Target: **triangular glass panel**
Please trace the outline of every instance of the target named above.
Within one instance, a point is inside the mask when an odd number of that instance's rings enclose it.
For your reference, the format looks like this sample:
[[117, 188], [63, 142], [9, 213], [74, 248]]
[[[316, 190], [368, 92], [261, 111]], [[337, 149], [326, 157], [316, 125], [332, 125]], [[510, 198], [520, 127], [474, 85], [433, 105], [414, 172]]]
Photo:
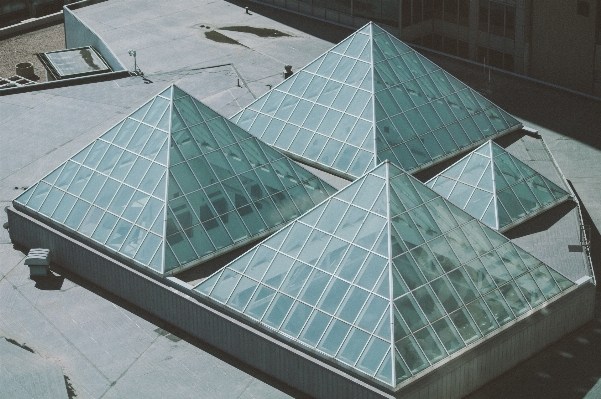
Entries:
[[[28, 212], [38, 212], [73, 233], [89, 237], [100, 247], [108, 247], [122, 258], [162, 273], [198, 263], [219, 251], [225, 252], [268, 234], [295, 217], [326, 199], [335, 189], [294, 163], [175, 86], [170, 86], [47, 176], [16, 200]], [[166, 133], [150, 127], [158, 124]]]
[[[214, 276], [194, 288], [210, 300], [224, 303], [231, 311], [259, 322], [258, 326], [285, 336], [293, 344], [297, 341], [320, 357], [345, 362], [356, 373], [373, 377], [391, 388], [472, 343], [480, 336], [474, 319], [487, 335], [572, 286], [571, 282], [446, 200], [395, 166], [385, 162], [299, 219], [290, 227], [275, 234], [250, 251], [267, 251], [272, 255], [262, 264], [261, 273], [247, 271], [248, 253], [214, 274], [229, 284], [221, 286]], [[244, 309], [231, 300], [242, 282], [254, 287], [264, 284], [273, 287], [270, 302], [259, 313], [252, 307]], [[403, 205], [399, 199], [391, 199], [381, 217], [361, 210], [357, 204], [373, 201], [371, 182], [379, 179], [383, 175], [383, 190], [395, 195], [413, 190]], [[394, 378], [387, 380], [391, 372], [385, 363], [392, 360], [384, 343], [393, 344], [397, 353]], [[294, 327], [296, 317], [306, 327]], [[355, 235], [357, 223], [362, 226]]]
[[[259, 112], [261, 123], [247, 124], [245, 109], [232, 118], [252, 134], [265, 139], [277, 148], [291, 153], [318, 168], [323, 168], [347, 178], [357, 178], [379, 161], [387, 159], [399, 162], [409, 172], [417, 171], [442, 160], [444, 155], [454, 154], [485, 141], [487, 137], [500, 135], [520, 128], [521, 124], [490, 102], [386, 31], [371, 23], [352, 35], [246, 108]], [[301, 126], [294, 134], [308, 136], [303, 140], [292, 137], [287, 140], [275, 140], [266, 125], [275, 126], [288, 117], [287, 102], [282, 95], [287, 91], [292, 92], [302, 100], [303, 107], [297, 106], [293, 114], [295, 123]], [[337, 142], [336, 151], [342, 147], [340, 160], [328, 155], [318, 156], [321, 149], [332, 147], [334, 143], [306, 146], [312, 136], [314, 145], [316, 140], [315, 133], [333, 132], [336, 139], [342, 140], [342, 145]], [[315, 113], [321, 106], [309, 106], [316, 101], [321, 105], [332, 106], [347, 115], [361, 118], [355, 128], [340, 126], [350, 120], [337, 113], [323, 111], [319, 117]], [[373, 153], [356, 155], [353, 161], [347, 159], [351, 155], [351, 148], [364, 148]], [[363, 122], [371, 124], [371, 129], [357, 129]], [[490, 123], [487, 114], [497, 115], [497, 121]], [[473, 119], [458, 121], [472, 114]], [[304, 81], [295, 89], [298, 79]], [[374, 142], [378, 148], [374, 151]]]
[[[451, 166], [429, 180], [426, 185], [431, 186], [435, 191], [487, 225], [495, 229], [503, 231], [519, 223], [523, 220], [539, 213], [569, 198], [569, 192], [557, 186], [548, 179], [506, 151], [494, 142], [489, 141], [461, 159]], [[554, 186], [558, 193], [555, 198], [547, 187]], [[492, 197], [484, 191], [472, 188], [476, 186], [492, 193]], [[450, 182], [445, 186], [438, 183], [443, 182]], [[453, 191], [448, 190], [453, 183]], [[492, 170], [496, 171], [493, 178]]]

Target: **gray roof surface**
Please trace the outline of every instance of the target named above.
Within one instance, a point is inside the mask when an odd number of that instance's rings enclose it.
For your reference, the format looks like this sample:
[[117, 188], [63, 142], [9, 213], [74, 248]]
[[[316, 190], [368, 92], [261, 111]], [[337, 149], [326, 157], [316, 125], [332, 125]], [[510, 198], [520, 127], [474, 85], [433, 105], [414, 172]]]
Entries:
[[[105, 40], [125, 65], [133, 68], [133, 59], [126, 54], [131, 47], [138, 52], [138, 65], [152, 83], [147, 84], [139, 77], [5, 96], [0, 96], [0, 207], [8, 206], [13, 198], [124, 117], [163, 87], [173, 82], [227, 117], [282, 80], [283, 65], [292, 64], [294, 72], [349, 34], [351, 30], [253, 4], [240, 4], [222, 1], [109, 0], [74, 12]], [[69, 377], [78, 398], [252, 397], [279, 398], [302, 395], [221, 353], [183, 335], [145, 313], [69, 274], [54, 287], [36, 287], [23, 263], [24, 254], [11, 246], [7, 231], [0, 228], [0, 335], [25, 343], [45, 358], [52, 358]], [[601, 103], [504, 74], [494, 72], [490, 99], [541, 133], [583, 203], [585, 216], [593, 226], [594, 239], [599, 237], [596, 226], [601, 226], [601, 145], [597, 135], [601, 120]], [[581, 395], [594, 389], [600, 374], [601, 335], [593, 331], [601, 328], [599, 311], [596, 322], [580, 332], [588, 350], [580, 350], [583, 344], [572, 336], [562, 339], [560, 349], [577, 357], [555, 356], [552, 367], [545, 361], [554, 347], [534, 357], [516, 376], [496, 379], [494, 387], [472, 397], [507, 397], [507, 391], [515, 386], [549, 393], [564, 392]], [[553, 237], [574, 231], [574, 208], [559, 216], [542, 245], [533, 239], [543, 233], [522, 232], [515, 242], [546, 262], [538, 252], [550, 251]], [[206, 38], [199, 25], [218, 27], [237, 25], [271, 28], [287, 33], [292, 37], [263, 38], [247, 33], [219, 31], [244, 45], [217, 43]], [[447, 57], [425, 54], [447, 70], [476, 89], [484, 83], [483, 69]], [[582, 256], [582, 253], [563, 252], [565, 256]], [[592, 252], [596, 268], [600, 253]], [[0, 223], [6, 222], [6, 214], [0, 211]], [[245, 5], [250, 5], [251, 16], [244, 13]], [[242, 77], [242, 87], [237, 86], [238, 75]], [[588, 367], [572, 367], [575, 361]], [[580, 370], [578, 376], [564, 370]], [[541, 372], [553, 378], [540, 378]]]
[[[569, 201], [553, 207], [509, 230], [503, 233], [524, 249], [554, 268], [573, 281], [590, 275], [589, 263], [580, 245], [580, 217], [578, 208], [575, 202]], [[496, 140], [511, 154], [515, 156], [553, 182], [569, 192], [569, 188], [553, 160], [544, 140], [526, 134], [514, 135]]]
[[40, 399], [67, 399], [68, 395], [63, 374], [60, 366], [53, 362], [45, 359], [27, 349], [20, 347], [16, 341], [10, 342], [5, 339], [0, 339], [0, 357], [3, 361], [0, 365], [0, 383], [3, 393], [6, 397]]

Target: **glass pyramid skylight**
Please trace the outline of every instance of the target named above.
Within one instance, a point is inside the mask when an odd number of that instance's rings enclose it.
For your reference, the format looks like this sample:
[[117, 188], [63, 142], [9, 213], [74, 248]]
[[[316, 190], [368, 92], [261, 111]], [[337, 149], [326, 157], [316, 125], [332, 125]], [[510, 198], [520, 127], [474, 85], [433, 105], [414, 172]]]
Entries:
[[387, 162], [382, 164], [202, 282], [195, 289], [199, 292], [286, 338], [367, 377], [392, 388], [521, 316], [574, 284], [511, 242], [453, 205], [400, 169]]
[[501, 134], [520, 128], [521, 123], [485, 98], [376, 25], [370, 23], [261, 97], [231, 119], [255, 136], [302, 161], [345, 177], [356, 178], [386, 159], [400, 165], [408, 172], [414, 172]]
[[504, 231], [541, 212], [570, 198], [570, 194], [507, 152], [495, 143], [489, 141], [428, 181], [426, 185], [450, 201], [487, 225], [500, 231]]
[[171, 86], [151, 100], [29, 189], [14, 201], [16, 205], [43, 216], [116, 253], [161, 273], [183, 266], [190, 265], [265, 235], [310, 209], [333, 193], [334, 189], [280, 153], [261, 142], [175, 86]]

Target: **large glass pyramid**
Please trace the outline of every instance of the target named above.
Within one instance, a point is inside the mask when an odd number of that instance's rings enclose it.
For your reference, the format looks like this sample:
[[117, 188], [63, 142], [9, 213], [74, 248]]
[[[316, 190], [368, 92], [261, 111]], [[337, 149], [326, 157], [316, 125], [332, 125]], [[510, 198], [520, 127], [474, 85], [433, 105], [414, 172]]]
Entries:
[[500, 231], [504, 231], [541, 212], [570, 198], [570, 194], [534, 170], [493, 142], [489, 141], [428, 181], [426, 185], [454, 204], [489, 226]]
[[522, 126], [516, 119], [375, 24], [370, 23], [337, 45], [313, 62], [235, 115], [232, 120], [255, 136], [304, 162], [351, 179], [359, 177], [379, 163], [387, 159], [401, 166], [408, 172], [415, 172], [461, 151], [474, 147], [490, 138], [518, 129]]
[[387, 162], [382, 164], [202, 282], [195, 289], [202, 294], [285, 338], [362, 375], [392, 388], [522, 316], [573, 285], [570, 281], [505, 238], [455, 206], [400, 169]]
[[155, 97], [29, 189], [14, 201], [17, 207], [21, 206], [87, 238], [111, 251], [161, 273], [183, 266], [188, 266], [265, 235], [310, 209], [333, 193], [334, 189], [280, 153], [261, 142], [175, 86], [171, 86]]

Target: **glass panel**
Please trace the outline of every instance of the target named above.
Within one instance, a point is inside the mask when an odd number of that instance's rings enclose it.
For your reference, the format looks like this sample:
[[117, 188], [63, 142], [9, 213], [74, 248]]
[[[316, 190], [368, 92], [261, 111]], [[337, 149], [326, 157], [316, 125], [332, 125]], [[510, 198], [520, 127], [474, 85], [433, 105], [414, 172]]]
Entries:
[[444, 237], [440, 237], [434, 240], [433, 240], [428, 243], [433, 252], [440, 264], [446, 272], [450, 271], [461, 265], [455, 254]]
[[429, 366], [428, 361], [422, 352], [414, 338], [411, 336], [409, 336], [404, 339], [396, 344], [396, 347], [403, 359], [414, 374], [420, 371]]
[[419, 329], [428, 323], [426, 318], [411, 295], [412, 294], [408, 294], [395, 300], [394, 303], [399, 312], [402, 314], [404, 319], [411, 330], [411, 331], [415, 331]]
[[147, 234], [145, 239], [140, 248], [137, 252], [135, 256], [135, 260], [145, 265], [148, 265], [156, 251], [161, 241], [159, 237], [153, 234]]
[[447, 233], [446, 237], [449, 243], [458, 257], [461, 263], [466, 263], [473, 259], [477, 256], [469, 242], [462, 231], [458, 228]]
[[400, 176], [396, 177], [391, 180], [391, 185], [394, 189], [396, 193], [403, 203], [406, 208], [412, 208], [419, 205], [423, 202], [421, 198], [411, 183], [409, 179], [406, 174], [401, 174]]
[[428, 319], [432, 322], [444, 316], [444, 310], [434, 295], [430, 287], [426, 285], [414, 291], [413, 293], [418, 303]]
[[76, 201], [76, 198], [68, 194], [65, 194], [60, 201], [56, 209], [52, 215], [52, 219], [60, 223], [64, 222], [70, 211]]
[[514, 282], [501, 286], [500, 290], [503, 296], [513, 311], [516, 316], [518, 316], [526, 312], [530, 309], [525, 299], [518, 288]]
[[410, 252], [421, 270], [428, 281], [435, 279], [443, 273], [443, 271], [435, 258], [431, 252], [425, 244], [421, 246], [416, 248]]
[[371, 295], [370, 297], [358, 318], [356, 325], [366, 330], [371, 333], [375, 329], [383, 314], [387, 309], [388, 301], [375, 295]]
[[345, 341], [336, 358], [351, 365], [354, 365], [366, 344], [369, 338], [368, 334], [355, 328], [352, 328]]
[[370, 254], [367, 259], [354, 283], [366, 289], [371, 290], [377, 282], [380, 275], [386, 266], [389, 261], [385, 258], [381, 257], [374, 254]]
[[318, 230], [314, 230], [311, 234], [304, 247], [297, 258], [301, 260], [314, 266], [317, 261], [326, 245], [328, 244], [330, 236]]
[[353, 322], [364, 305], [369, 294], [368, 292], [364, 290], [357, 287], [351, 287], [350, 291], [349, 291], [336, 314], [341, 319], [350, 323], [354, 323]]
[[411, 219], [407, 213], [405, 213], [398, 216], [392, 217], [392, 223], [394, 227], [401, 237], [408, 248], [412, 248], [421, 245], [424, 241], [421, 235]]
[[361, 357], [357, 363], [356, 367], [372, 376], [377, 370], [383, 358], [389, 350], [390, 346], [391, 345], [375, 337], [371, 337], [370, 341], [367, 346]]
[[498, 327], [496, 322], [485, 303], [482, 299], [478, 299], [467, 306], [467, 308], [474, 319], [479, 328], [483, 335], [485, 335], [490, 332], [494, 330]]
[[545, 298], [530, 274], [524, 274], [524, 275], [516, 279], [516, 282], [521, 291], [524, 295], [532, 308], [533, 308], [544, 302]]
[[294, 266], [293, 266], [279, 290], [283, 292], [294, 297], [297, 295], [307, 280], [308, 277], [312, 270], [312, 268], [299, 262], [295, 262]]
[[112, 249], [116, 251], [120, 248], [131, 228], [132, 224], [124, 220], [120, 219], [117, 223], [111, 234], [108, 239], [105, 245]]
[[531, 272], [537, 284], [547, 299], [549, 299], [554, 296], [561, 292], [561, 291], [550, 274], [546, 266], [542, 265]]
[[284, 318], [288, 312], [294, 301], [293, 299], [285, 295], [278, 293], [272, 303], [270, 307], [262, 320], [262, 322], [274, 328], [278, 329]]
[[441, 233], [437, 225], [425, 206], [423, 205], [408, 211], [422, 236], [427, 240], [429, 240], [439, 236]]
[[416, 339], [418, 343], [427, 357], [431, 363], [435, 363], [439, 361], [448, 355], [439, 340], [434, 333], [430, 325], [414, 334]]
[[75, 230], [76, 230], [79, 225], [90, 207], [90, 204], [86, 202], [78, 199], [75, 205], [70, 212], [65, 222], [67, 226]]
[[316, 304], [323, 292], [331, 277], [329, 274], [322, 272], [314, 268], [311, 275], [307, 281], [299, 297], [303, 301], [313, 306]]
[[351, 327], [347, 324], [338, 320], [334, 320], [329, 326], [327, 330], [323, 336], [317, 348], [322, 351], [332, 356], [333, 356], [337, 353], [339, 348]]
[[476, 252], [480, 255], [492, 249], [492, 246], [486, 236], [479, 224], [476, 220], [472, 220], [472, 221], [466, 224], [462, 225], [462, 229], [472, 245]]
[[465, 303], [467, 303], [473, 300], [480, 295], [471, 282], [465, 271], [461, 268], [460, 268], [448, 274], [449, 279], [456, 290]]
[[496, 290], [484, 296], [484, 299], [492, 312], [492, 313], [499, 325], [502, 325], [510, 321], [515, 318], [515, 317], [503, 298], [500, 294], [498, 290]]
[[295, 302], [280, 330], [281, 331], [293, 337], [297, 337], [311, 313], [312, 308], [300, 302]]
[[255, 292], [253, 297], [246, 308], [244, 313], [258, 320], [260, 320], [265, 312], [271, 301], [275, 295], [275, 291], [269, 288], [259, 284], [259, 288]]
[[426, 205], [428, 209], [431, 213], [436, 223], [443, 233], [444, 233], [456, 227], [458, 225], [444, 202], [440, 197], [434, 200], [427, 203]]
[[411, 257], [407, 254], [403, 254], [393, 260], [394, 265], [397, 270], [401, 275], [409, 288], [414, 289], [421, 285], [425, 284], [426, 280], [423, 276], [421, 272]]
[[53, 187], [47, 196], [43, 203], [43, 204], [39, 210], [40, 213], [47, 216], [51, 216], [55, 209], [57, 205], [63, 196], [64, 192]]
[[474, 341], [481, 337], [481, 335], [478, 328], [465, 308], [461, 308], [461, 309], [454, 313], [450, 315], [450, 317], [465, 343], [469, 344]]
[[554, 201], [554, 197], [546, 186], [542, 178], [538, 176], [534, 176], [526, 182], [540, 203], [544, 205], [548, 204]]
[[323, 313], [319, 311], [314, 311], [306, 325], [302, 333], [299, 337], [301, 341], [313, 347], [317, 344], [322, 335], [331, 319], [332, 318]]
[[465, 269], [468, 273], [478, 289], [482, 295], [496, 288], [495, 284], [483, 265], [480, 259], [476, 259], [471, 262], [465, 265]]
[[332, 278], [329, 284], [318, 305], [318, 308], [333, 315], [344, 297], [350, 285], [342, 280], [336, 278]]
[[450, 283], [447, 277], [442, 278], [438, 279], [431, 282], [431, 286], [440, 301], [447, 312], [450, 313], [457, 309], [462, 305], [461, 300], [456, 292]]

